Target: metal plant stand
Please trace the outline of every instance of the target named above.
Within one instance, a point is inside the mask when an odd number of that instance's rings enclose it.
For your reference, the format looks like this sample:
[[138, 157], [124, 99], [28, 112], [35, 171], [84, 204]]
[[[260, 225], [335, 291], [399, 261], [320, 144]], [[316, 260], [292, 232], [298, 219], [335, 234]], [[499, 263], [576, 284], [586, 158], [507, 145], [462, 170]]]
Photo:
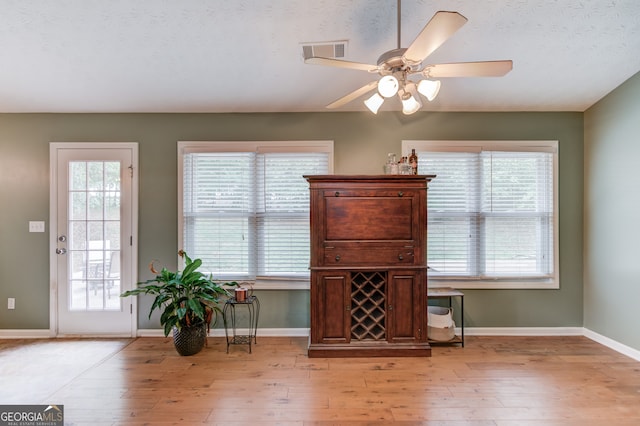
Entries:
[[[232, 297], [227, 300], [223, 308], [223, 317], [227, 347], [228, 354], [230, 345], [248, 345], [250, 354], [252, 351], [252, 343], [257, 344], [257, 339], [256, 335], [260, 309], [260, 303], [257, 297], [252, 295], [243, 301], [237, 301], [235, 297]], [[245, 306], [248, 311], [248, 323], [247, 334], [238, 334], [236, 316], [236, 306]]]

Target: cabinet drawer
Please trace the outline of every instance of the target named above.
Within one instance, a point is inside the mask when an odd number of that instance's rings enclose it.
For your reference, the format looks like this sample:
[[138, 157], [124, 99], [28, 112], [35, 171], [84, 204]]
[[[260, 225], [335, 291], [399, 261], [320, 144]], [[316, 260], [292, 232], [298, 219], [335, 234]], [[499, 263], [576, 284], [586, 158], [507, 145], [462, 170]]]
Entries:
[[376, 247], [369, 248], [364, 245], [358, 249], [348, 248], [326, 247], [324, 250], [324, 266], [364, 266], [385, 264], [386, 265], [413, 265], [415, 261], [414, 251], [414, 247], [396, 247], [384, 248]]

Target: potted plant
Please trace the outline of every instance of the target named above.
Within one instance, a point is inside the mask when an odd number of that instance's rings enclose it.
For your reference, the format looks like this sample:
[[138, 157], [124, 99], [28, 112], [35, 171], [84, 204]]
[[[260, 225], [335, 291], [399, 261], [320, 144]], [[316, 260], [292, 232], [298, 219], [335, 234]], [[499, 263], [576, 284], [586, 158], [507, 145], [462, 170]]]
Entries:
[[218, 283], [213, 280], [212, 276], [207, 276], [197, 269], [203, 264], [201, 259], [192, 259], [181, 249], [178, 254], [185, 260], [185, 266], [182, 272], [178, 271], [170, 271], [163, 267], [159, 273], [155, 270], [153, 260], [149, 265], [151, 272], [156, 274], [155, 278], [143, 282], [139, 282], [136, 289], [131, 290], [121, 293], [121, 297], [145, 294], [155, 295], [155, 299], [150, 309], [149, 318], [156, 309], [162, 310], [160, 321], [166, 337], [172, 330], [175, 348], [180, 355], [188, 356], [200, 352], [206, 343], [207, 332], [213, 319], [222, 311], [219, 306], [220, 298], [229, 295], [224, 286], [237, 286], [237, 282]]

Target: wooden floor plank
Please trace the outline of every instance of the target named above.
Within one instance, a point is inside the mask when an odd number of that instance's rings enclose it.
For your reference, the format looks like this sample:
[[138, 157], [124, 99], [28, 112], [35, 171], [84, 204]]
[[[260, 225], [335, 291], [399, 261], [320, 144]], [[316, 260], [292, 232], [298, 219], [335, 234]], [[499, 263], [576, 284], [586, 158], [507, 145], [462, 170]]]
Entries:
[[67, 425], [173, 425], [178, 424], [294, 426], [385, 425], [496, 426], [603, 425], [640, 425], [640, 364], [584, 337], [488, 337], [470, 336], [463, 347], [434, 346], [431, 358], [307, 358], [306, 353], [307, 338], [271, 337], [259, 338], [251, 353], [244, 346], [232, 347], [227, 355], [225, 339], [209, 337], [208, 347], [192, 357], [181, 357], [175, 352], [171, 338], [103, 339], [0, 340], [0, 404], [64, 404]]

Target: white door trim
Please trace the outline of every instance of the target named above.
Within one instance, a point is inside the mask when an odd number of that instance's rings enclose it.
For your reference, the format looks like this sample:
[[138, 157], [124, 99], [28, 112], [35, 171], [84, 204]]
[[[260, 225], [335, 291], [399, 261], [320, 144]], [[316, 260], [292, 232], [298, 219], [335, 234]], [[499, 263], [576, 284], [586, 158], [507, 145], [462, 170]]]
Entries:
[[[139, 179], [138, 168], [139, 164], [138, 143], [134, 142], [50, 142], [50, 209], [49, 228], [50, 300], [50, 318], [49, 337], [57, 337], [58, 323], [58, 310], [57, 255], [55, 251], [57, 244], [57, 221], [58, 217], [57, 192], [58, 179], [57, 160], [57, 153], [59, 149], [115, 149], [120, 148], [132, 150], [132, 202], [131, 231], [132, 235], [131, 248], [131, 269], [130, 281], [134, 286], [137, 281], [138, 249], [138, 219]], [[132, 297], [130, 301], [132, 310], [131, 321], [131, 336], [122, 337], [135, 337], [137, 333], [137, 298]]]

